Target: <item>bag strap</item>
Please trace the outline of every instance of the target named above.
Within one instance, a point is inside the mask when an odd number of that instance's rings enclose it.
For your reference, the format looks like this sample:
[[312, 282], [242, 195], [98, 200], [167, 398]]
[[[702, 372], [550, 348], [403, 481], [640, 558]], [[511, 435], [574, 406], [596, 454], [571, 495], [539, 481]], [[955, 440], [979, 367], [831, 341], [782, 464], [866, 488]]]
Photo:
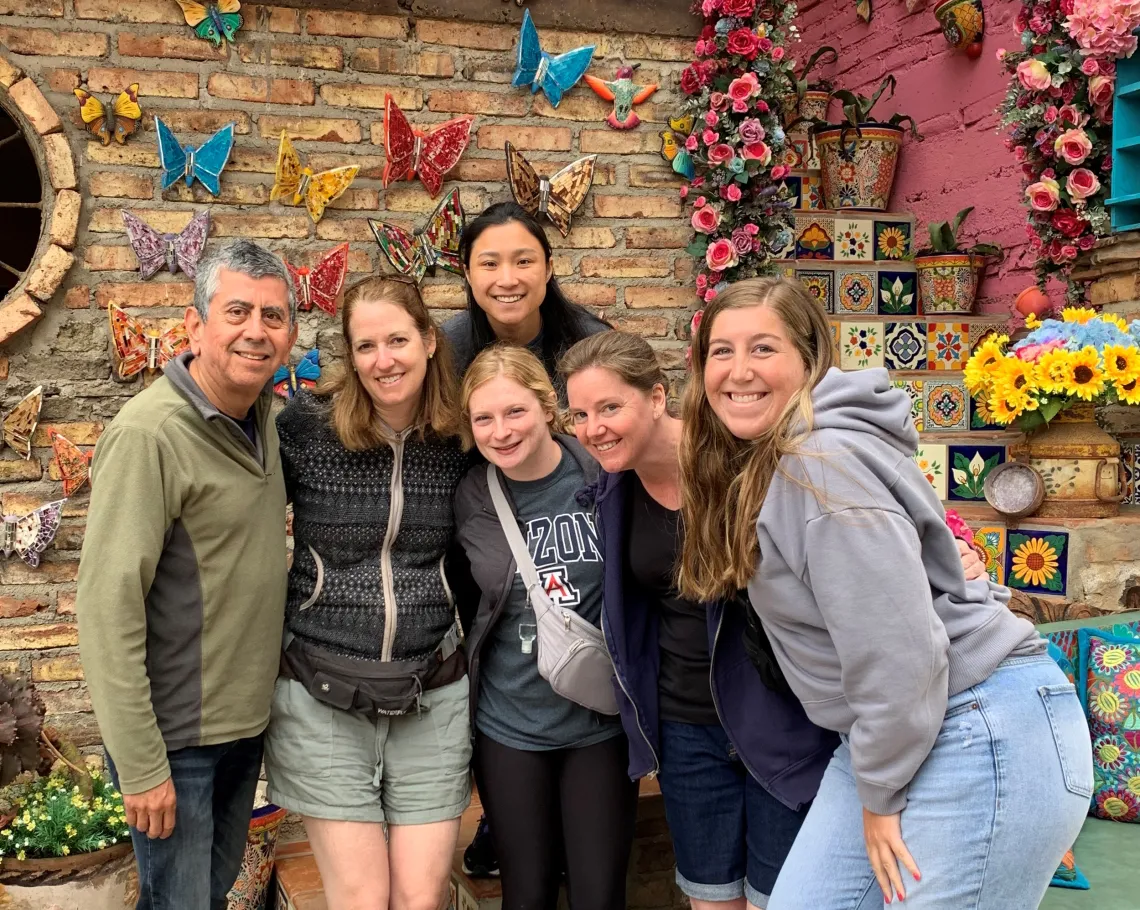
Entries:
[[510, 507], [499, 481], [497, 468], [493, 464], [487, 463], [487, 479], [492, 501], [517, 567], [522, 577], [529, 601], [534, 607], [536, 599], [530, 596], [534, 588], [542, 589], [535, 565], [526, 545], [518, 525], [517, 519]]

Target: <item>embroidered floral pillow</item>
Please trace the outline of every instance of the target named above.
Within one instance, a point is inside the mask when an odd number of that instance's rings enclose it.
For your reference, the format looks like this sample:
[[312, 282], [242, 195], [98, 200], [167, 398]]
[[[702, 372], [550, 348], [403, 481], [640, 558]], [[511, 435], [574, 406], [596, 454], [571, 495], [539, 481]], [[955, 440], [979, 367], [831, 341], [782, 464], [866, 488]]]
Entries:
[[1092, 735], [1094, 766], [1094, 788], [1092, 814], [1101, 818], [1125, 822], [1140, 822], [1140, 639], [1108, 634], [1096, 629], [1080, 629], [1080, 678], [1087, 683], [1082, 695]]

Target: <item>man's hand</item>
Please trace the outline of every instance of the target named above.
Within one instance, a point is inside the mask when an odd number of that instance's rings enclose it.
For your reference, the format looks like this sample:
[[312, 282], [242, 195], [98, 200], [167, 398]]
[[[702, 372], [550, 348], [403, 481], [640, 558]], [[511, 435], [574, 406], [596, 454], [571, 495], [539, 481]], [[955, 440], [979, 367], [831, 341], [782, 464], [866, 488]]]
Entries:
[[174, 830], [176, 810], [176, 794], [172, 779], [169, 778], [160, 785], [144, 792], [131, 795], [123, 794], [127, 824], [152, 838], [168, 838]]
[[987, 572], [985, 564], [978, 554], [976, 550], [960, 538], [956, 538], [959, 553], [962, 560], [966, 580], [975, 580], [987, 577]]

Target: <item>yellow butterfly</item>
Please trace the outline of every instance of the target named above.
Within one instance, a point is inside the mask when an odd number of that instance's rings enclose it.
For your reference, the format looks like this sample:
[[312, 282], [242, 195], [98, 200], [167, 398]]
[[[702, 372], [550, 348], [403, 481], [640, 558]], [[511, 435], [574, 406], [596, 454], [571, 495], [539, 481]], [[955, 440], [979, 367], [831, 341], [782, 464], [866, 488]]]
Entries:
[[669, 118], [670, 128], [661, 132], [662, 146], [662, 156], [671, 163], [675, 172], [682, 175], [691, 180], [695, 175], [695, 166], [691, 156], [684, 146], [686, 140], [693, 129], [694, 119], [692, 115], [686, 115], [679, 118]]
[[185, 20], [194, 30], [198, 37], [208, 40], [216, 47], [221, 47], [224, 41], [236, 42], [236, 33], [244, 22], [239, 12], [241, 4], [238, 0], [207, 0], [200, 2], [193, 0], [177, 0], [184, 13]]
[[281, 135], [275, 180], [270, 197], [271, 201], [277, 198], [292, 195], [292, 205], [298, 205], [303, 201], [314, 223], [319, 222], [326, 207], [346, 191], [358, 172], [359, 166], [346, 166], [314, 174], [310, 167], [302, 167], [300, 159], [283, 129]]
[[138, 100], [139, 83], [132, 83], [126, 90], [120, 93], [113, 103], [110, 117], [102, 102], [86, 90], [78, 88], [73, 90], [81, 105], [81, 117], [88, 130], [102, 141], [104, 146], [109, 145], [113, 137], [119, 144], [124, 144], [128, 136], [137, 129], [142, 113]]

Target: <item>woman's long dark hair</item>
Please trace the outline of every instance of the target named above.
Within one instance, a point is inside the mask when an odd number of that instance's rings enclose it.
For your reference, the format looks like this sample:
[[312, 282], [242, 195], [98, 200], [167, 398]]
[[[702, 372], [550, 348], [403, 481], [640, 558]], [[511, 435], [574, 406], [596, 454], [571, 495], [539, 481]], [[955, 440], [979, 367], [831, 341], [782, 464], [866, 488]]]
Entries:
[[[567, 299], [552, 272], [546, 284], [545, 297], [539, 309], [542, 327], [542, 360], [550, 376], [556, 375], [558, 358], [570, 347], [590, 334], [586, 319], [588, 311]], [[540, 244], [547, 263], [552, 259], [552, 250], [545, 233], [538, 221], [514, 201], [494, 203], [464, 227], [460, 242], [460, 255], [465, 268], [469, 268], [473, 247], [478, 237], [489, 228], [515, 222], [523, 226]], [[469, 281], [466, 285], [467, 307], [470, 319], [472, 347], [476, 354], [498, 340], [485, 313], [476, 302]]]

